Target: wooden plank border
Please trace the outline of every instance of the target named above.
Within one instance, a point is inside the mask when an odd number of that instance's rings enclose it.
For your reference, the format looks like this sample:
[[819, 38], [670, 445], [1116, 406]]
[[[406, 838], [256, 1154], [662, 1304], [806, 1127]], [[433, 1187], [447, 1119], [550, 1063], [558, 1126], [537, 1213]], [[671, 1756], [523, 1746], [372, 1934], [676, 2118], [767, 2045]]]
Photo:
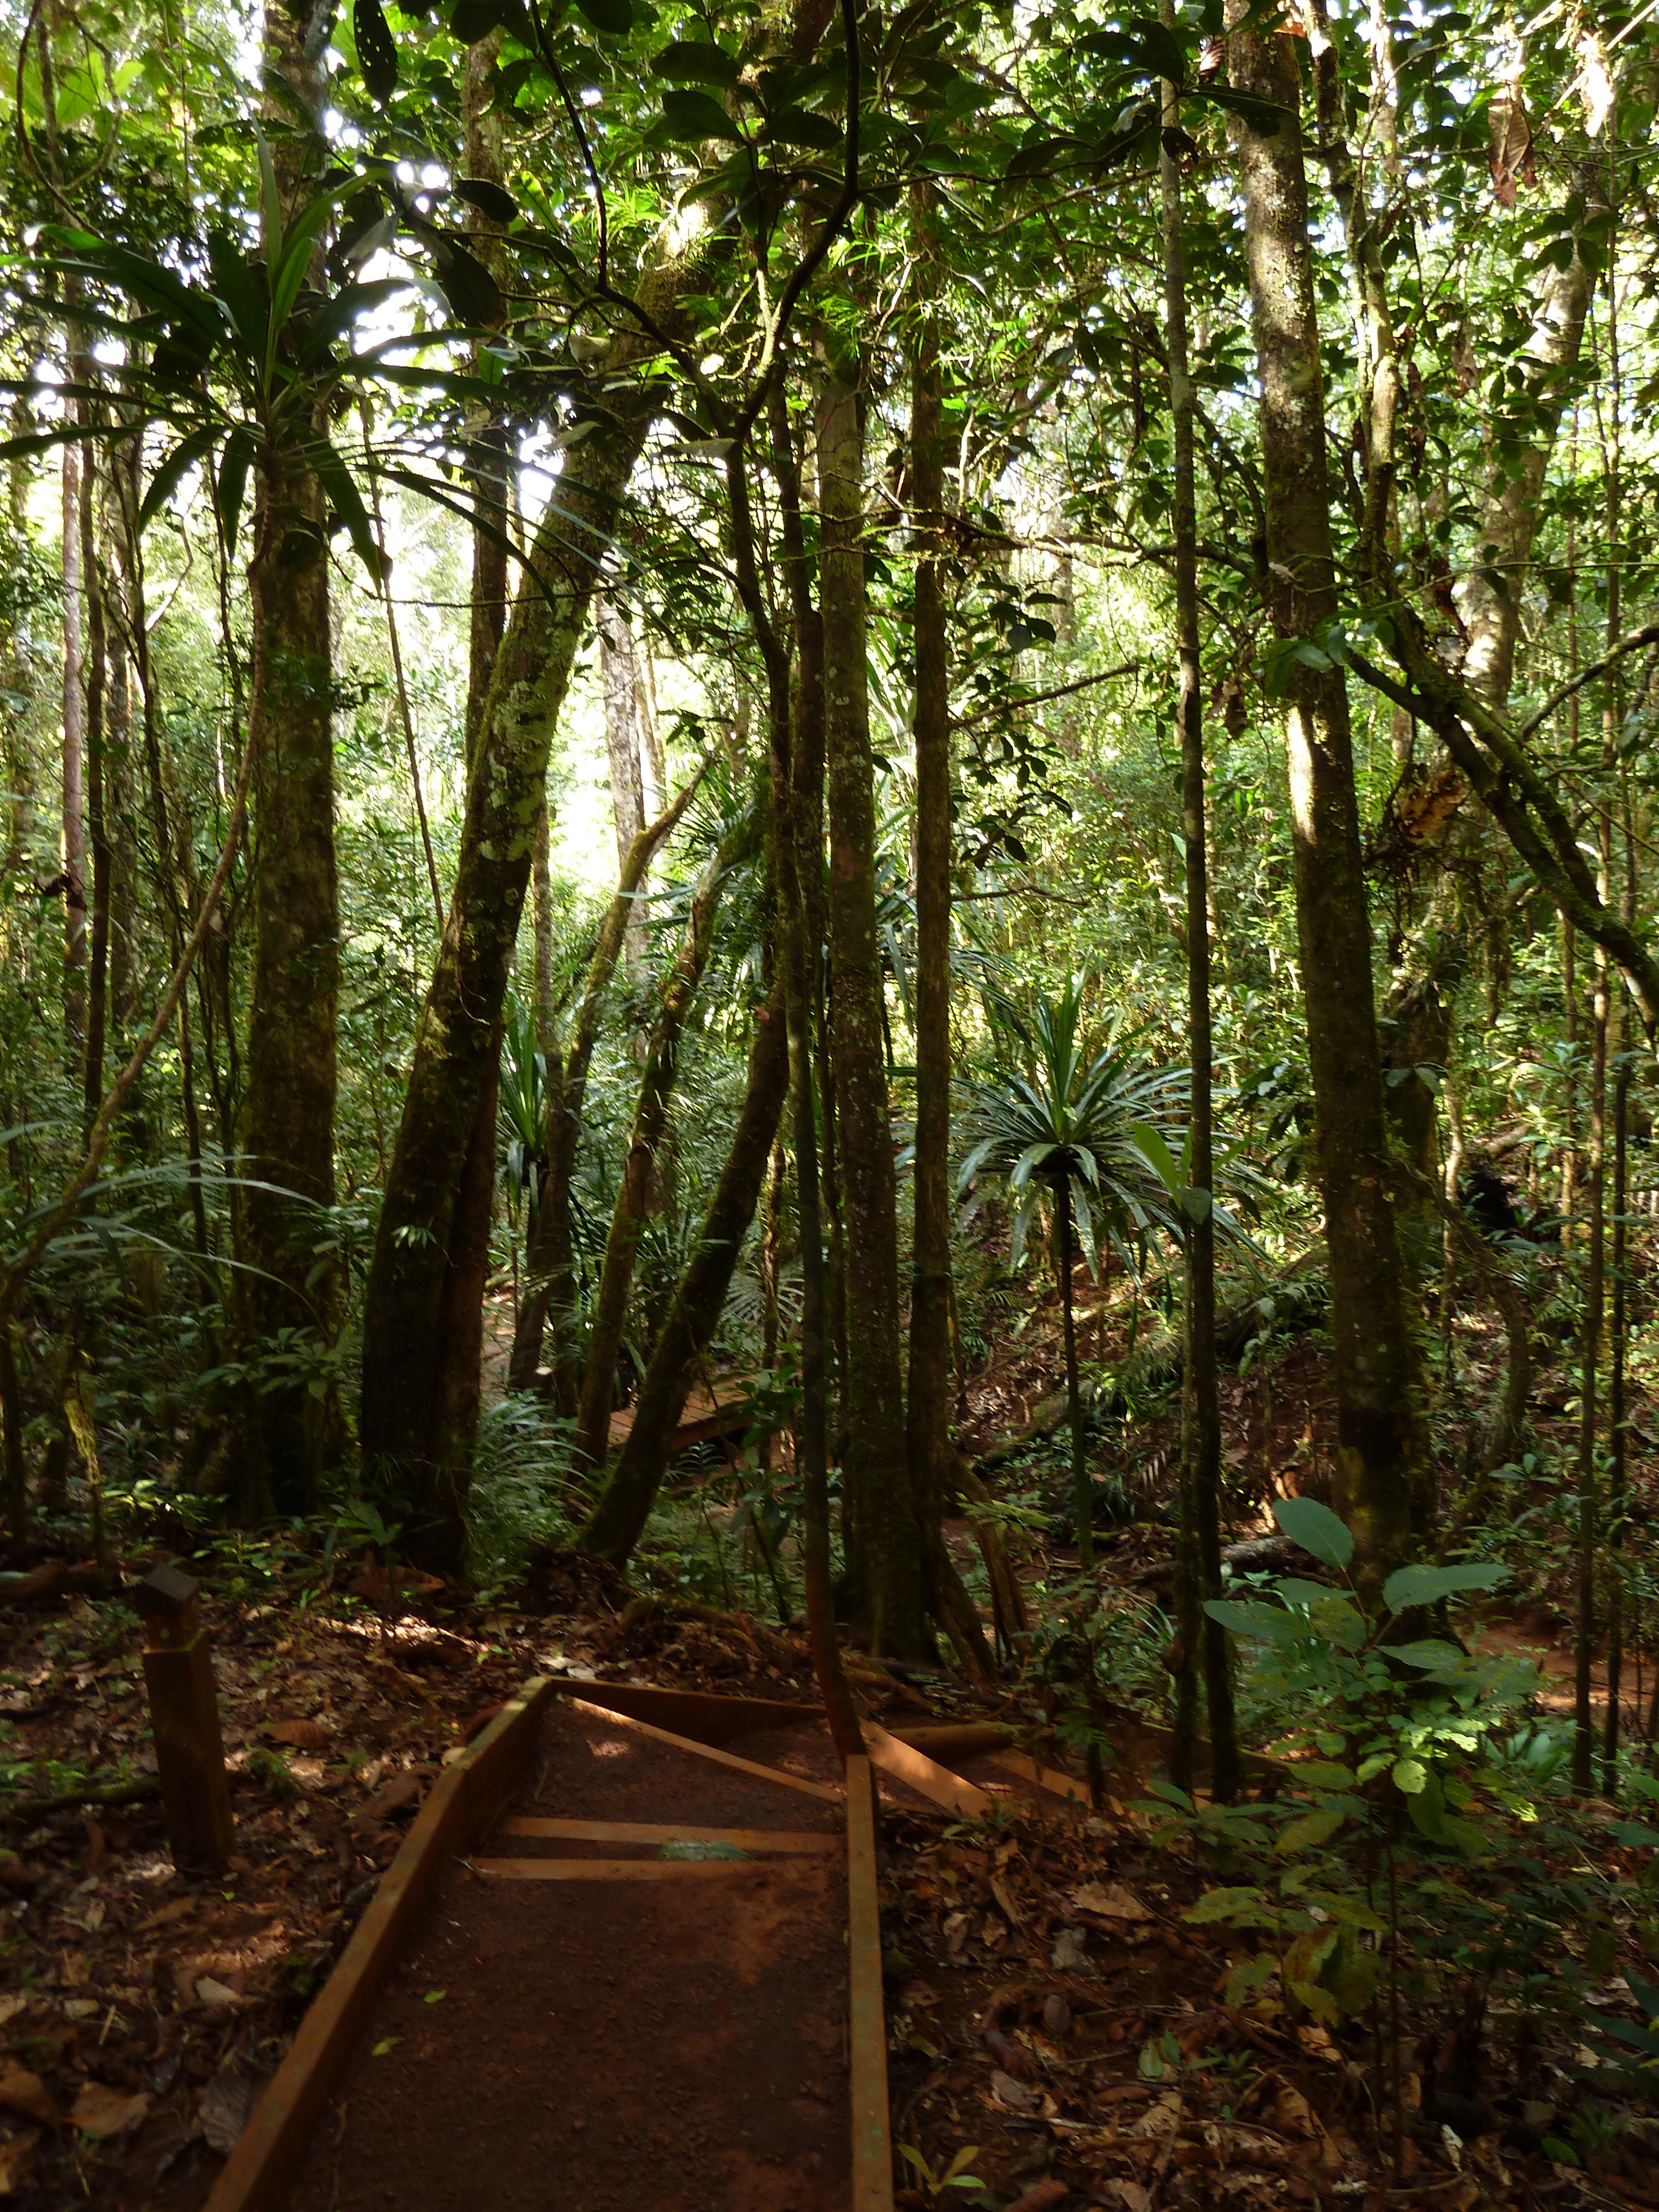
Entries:
[[839, 1786], [815, 1782], [770, 1766], [747, 1760], [710, 1744], [680, 1735], [615, 1708], [599, 1706], [585, 1697], [571, 1697], [570, 1704], [599, 1718], [614, 1721], [647, 1737], [737, 1771], [820, 1799], [838, 1803], [843, 1793]]
[[679, 1739], [720, 1747], [744, 1735], [823, 1721], [823, 1706], [670, 1689], [647, 1684], [598, 1682], [560, 1676], [550, 1680], [551, 1692], [670, 1730]]
[[838, 1853], [843, 1839], [831, 1832], [734, 1829], [678, 1824], [651, 1824], [515, 1815], [499, 1823], [496, 1834], [557, 1841], [646, 1844], [672, 1842], [727, 1843], [750, 1852], [765, 1855], [821, 1855]]
[[331, 2094], [394, 1956], [447, 1860], [485, 1831], [516, 1786], [533, 1741], [550, 1684], [536, 1677], [528, 1681], [453, 1765], [441, 1774], [356, 1929], [325, 1988], [307, 2012], [287, 2054], [214, 2186], [205, 2212], [274, 2212], [299, 2163], [312, 2128]]
[[878, 1893], [876, 1805], [871, 1761], [855, 1755], [846, 1765], [847, 1831], [848, 1888], [849, 2046], [849, 2098], [852, 2132], [852, 2212], [893, 2212], [894, 2197], [882, 1954]]
[[945, 1809], [969, 1817], [985, 1817], [997, 1802], [989, 1793], [948, 1770], [914, 1746], [898, 1739], [874, 1722], [866, 1720], [862, 1727], [870, 1761]]

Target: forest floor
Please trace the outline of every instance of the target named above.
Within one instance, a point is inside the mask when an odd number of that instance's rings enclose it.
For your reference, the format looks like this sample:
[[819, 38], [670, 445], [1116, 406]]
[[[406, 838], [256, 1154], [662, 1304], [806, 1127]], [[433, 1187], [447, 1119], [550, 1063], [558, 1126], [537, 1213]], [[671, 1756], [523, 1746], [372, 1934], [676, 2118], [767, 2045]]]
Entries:
[[[626, 1584], [595, 1563], [559, 1553], [489, 1606], [443, 1589], [391, 1631], [308, 1542], [232, 1540], [191, 1553], [214, 1646], [237, 1826], [237, 1850], [221, 1877], [179, 1876], [165, 1850], [143, 1697], [140, 1625], [118, 1582], [75, 1575], [9, 1608], [0, 1693], [0, 2191], [25, 2211], [194, 2212], [434, 1778], [515, 1685], [540, 1671], [790, 1698], [814, 1694], [804, 1638], [747, 1617], [667, 1603], [625, 1626]], [[1593, 2062], [1571, 2006], [1529, 2013], [1524, 2035], [1495, 2014], [1474, 2059], [1457, 2027], [1468, 1989], [1413, 1995], [1395, 2037], [1369, 2014], [1332, 2033], [1278, 2002], [1229, 2002], [1227, 1980], [1256, 1939], [1183, 1917], [1212, 1882], [1190, 1844], [1158, 1842], [1158, 1705], [1127, 1695], [1110, 1717], [1111, 1760], [1101, 1803], [1084, 1821], [1001, 1809], [989, 1826], [908, 1807], [884, 1819], [883, 1894], [895, 2141], [904, 2151], [904, 2208], [957, 2203], [995, 2212], [1274, 2205], [1659, 2207], [1659, 2126], [1635, 2093], [1596, 2100], [1571, 2165], [1556, 2155]], [[1240, 1535], [1261, 1528], [1272, 1494], [1318, 1489], [1332, 1443], [1329, 1380], [1317, 1338], [1297, 1337], [1224, 1394]], [[1097, 1446], [1097, 1473], [1125, 1474], [1134, 1519], [1102, 1533], [1102, 1591], [1145, 1612], [1168, 1586], [1174, 1413], [1166, 1405]], [[1039, 1730], [1053, 1702], [1016, 1684], [995, 1699], [921, 1670], [893, 1676], [854, 1656], [860, 1705], [890, 1726], [1000, 1713]], [[1043, 1315], [975, 1384], [969, 1427], [983, 1441], [1016, 1425], [1054, 1384], [1053, 1343]], [[1493, 1612], [1484, 1633], [1537, 1652], [1559, 1681], [1559, 1590], [1545, 1577], [1523, 1619]], [[1492, 1346], [1476, 1316], [1452, 1389], [1473, 1408], [1493, 1384]], [[1054, 1480], [1040, 1441], [998, 1471], [1011, 1498]], [[1075, 1572], [1069, 1551], [1032, 1545], [1023, 1574], [1034, 1589]], [[1567, 1436], [1566, 1404], [1547, 1374], [1534, 1419]], [[1635, 1876], [1639, 1856], [1597, 1832], [1597, 1864]], [[1605, 1954], [1583, 1970], [1607, 2002], [1625, 1996]], [[159, 1544], [124, 1561], [131, 1578], [167, 1552]], [[1620, 1923], [1617, 1953], [1632, 1957], [1638, 1932]]]

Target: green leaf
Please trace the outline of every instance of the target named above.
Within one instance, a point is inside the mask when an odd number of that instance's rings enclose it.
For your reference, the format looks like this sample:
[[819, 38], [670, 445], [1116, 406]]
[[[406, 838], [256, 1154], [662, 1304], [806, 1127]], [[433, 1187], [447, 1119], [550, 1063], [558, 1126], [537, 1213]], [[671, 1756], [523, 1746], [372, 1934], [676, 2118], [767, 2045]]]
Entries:
[[1627, 1848], [1642, 1849], [1659, 1846], [1659, 1832], [1637, 1822], [1616, 1821], [1608, 1824], [1607, 1832], [1617, 1842]]
[[516, 219], [519, 210], [513, 196], [497, 183], [489, 179], [461, 177], [455, 179], [452, 187], [453, 193], [490, 221], [508, 224]]
[[667, 91], [663, 97], [663, 112], [672, 136], [680, 143], [696, 144], [710, 138], [739, 143], [743, 134], [722, 106], [708, 94], [691, 88], [681, 88]]
[[1205, 1613], [1237, 1634], [1287, 1644], [1296, 1640], [1300, 1632], [1299, 1623], [1282, 1608], [1255, 1601], [1212, 1600], [1205, 1601]]
[[574, 0], [577, 9], [595, 30], [605, 35], [624, 37], [633, 27], [633, 14], [630, 0]]
[[1260, 136], [1274, 136], [1292, 111], [1255, 94], [1238, 91], [1205, 80], [1188, 88], [1183, 96], [1202, 100], [1248, 122]]
[[530, 27], [523, 0], [458, 0], [448, 20], [451, 34], [462, 44], [476, 44], [497, 27], [503, 26], [517, 33], [529, 34]]
[[1137, 17], [1127, 32], [1109, 30], [1090, 33], [1079, 40], [1079, 47], [1115, 61], [1136, 74], [1164, 78], [1180, 85], [1186, 75], [1186, 52], [1173, 31], [1156, 21]]
[[1466, 1665], [1465, 1656], [1456, 1646], [1441, 1640], [1424, 1639], [1405, 1644], [1380, 1647], [1385, 1656], [1426, 1672], [1443, 1672]]
[[1344, 1569], [1353, 1556], [1354, 1544], [1352, 1535], [1340, 1518], [1326, 1505], [1308, 1498], [1274, 1500], [1273, 1510], [1279, 1528], [1289, 1540], [1326, 1565]]
[[384, 106], [397, 86], [398, 70], [397, 48], [388, 28], [380, 0], [353, 0], [352, 19], [354, 40], [365, 85], [377, 103]]
[[827, 117], [801, 107], [791, 107], [768, 119], [765, 137], [776, 143], [804, 146], [814, 149], [833, 151], [842, 148], [846, 137], [842, 127]]
[[207, 455], [222, 434], [222, 426], [216, 425], [198, 431], [183, 439], [157, 469], [139, 509], [138, 527], [142, 533], [191, 466]]
[[715, 43], [693, 40], [674, 40], [664, 47], [653, 58], [650, 65], [653, 73], [676, 84], [732, 86], [737, 81], [739, 69], [735, 58]]
[[253, 449], [251, 432], [240, 425], [231, 431], [221, 459], [216, 490], [227, 560], [234, 556], [247, 476]]
[[350, 471], [328, 439], [320, 437], [307, 443], [306, 451], [335, 512], [347, 530], [354, 546], [377, 586], [383, 581], [386, 570], [364, 504]]
[[1182, 1915], [1183, 1919], [1194, 1925], [1228, 1922], [1237, 1924], [1271, 1924], [1274, 1916], [1263, 1891], [1257, 1887], [1208, 1889]]
[[1323, 1844], [1342, 1825], [1346, 1816], [1340, 1808], [1327, 1807], [1311, 1810], [1292, 1820], [1280, 1833], [1275, 1844], [1275, 1850], [1280, 1855], [1289, 1855]]
[[1465, 1563], [1446, 1566], [1414, 1563], [1391, 1574], [1383, 1589], [1383, 1601], [1392, 1613], [1398, 1614], [1410, 1608], [1434, 1604], [1462, 1591], [1492, 1589], [1506, 1578], [1508, 1570], [1492, 1563]]
[[1392, 1770], [1392, 1778], [1401, 1792], [1408, 1796], [1418, 1796], [1426, 1790], [1430, 1778], [1429, 1771], [1422, 1761], [1413, 1757], [1404, 1757], [1396, 1760]]

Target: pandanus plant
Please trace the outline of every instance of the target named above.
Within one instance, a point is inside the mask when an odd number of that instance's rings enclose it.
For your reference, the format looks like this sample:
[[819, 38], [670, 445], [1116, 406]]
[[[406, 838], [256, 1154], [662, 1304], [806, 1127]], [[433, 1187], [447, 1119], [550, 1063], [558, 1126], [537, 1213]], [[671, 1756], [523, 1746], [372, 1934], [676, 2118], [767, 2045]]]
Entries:
[[1052, 1212], [1054, 1266], [1060, 1295], [1079, 1564], [1085, 1573], [1092, 1568], [1091, 1496], [1085, 1461], [1083, 1412], [1077, 1363], [1073, 1278], [1079, 1248], [1095, 1275], [1103, 1239], [1135, 1272], [1133, 1252], [1154, 1237], [1182, 1239], [1182, 1193], [1162, 1165], [1180, 1157], [1189, 1075], [1185, 1068], [1152, 1066], [1139, 1052], [1135, 1035], [1120, 1036], [1091, 1057], [1082, 1016], [1087, 978], [1071, 978], [1057, 999], [1038, 999], [1029, 1017], [1000, 992], [986, 993], [1000, 1054], [987, 1073], [972, 1081], [965, 1129], [969, 1145], [957, 1175], [959, 1198], [979, 1179], [1002, 1181], [1013, 1206], [1010, 1265], [1018, 1268], [1039, 1209]]

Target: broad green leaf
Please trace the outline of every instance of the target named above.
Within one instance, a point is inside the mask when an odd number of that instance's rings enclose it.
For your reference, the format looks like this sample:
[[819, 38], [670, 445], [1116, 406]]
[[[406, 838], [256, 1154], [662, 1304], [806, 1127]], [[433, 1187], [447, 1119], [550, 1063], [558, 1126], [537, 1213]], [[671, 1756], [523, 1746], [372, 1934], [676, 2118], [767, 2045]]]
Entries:
[[363, 80], [372, 97], [382, 106], [389, 100], [398, 82], [398, 67], [396, 46], [386, 24], [380, 0], [353, 0], [352, 16], [353, 35]]
[[1275, 1500], [1272, 1510], [1278, 1525], [1286, 1537], [1312, 1556], [1334, 1567], [1346, 1568], [1353, 1555], [1354, 1543], [1351, 1532], [1335, 1513], [1316, 1500], [1300, 1497]]
[[736, 59], [718, 45], [708, 41], [675, 40], [665, 46], [653, 58], [650, 65], [653, 73], [672, 83], [685, 85], [714, 85], [727, 87], [736, 83], [739, 70]]
[[684, 87], [669, 90], [663, 95], [663, 114], [674, 137], [681, 143], [696, 144], [709, 139], [738, 142], [744, 135], [724, 108], [709, 94], [694, 88]]
[[1274, 1916], [1261, 1887], [1246, 1887], [1207, 1890], [1182, 1916], [1188, 1923], [1201, 1924], [1233, 1921], [1241, 1912], [1255, 1916], [1266, 1913], [1270, 1922]]
[[519, 210], [513, 196], [498, 184], [489, 179], [459, 177], [451, 186], [453, 193], [490, 221], [508, 224], [516, 219]]
[[1416, 1563], [1401, 1568], [1389, 1577], [1383, 1589], [1383, 1601], [1396, 1615], [1410, 1608], [1438, 1603], [1441, 1600], [1463, 1591], [1492, 1589], [1507, 1577], [1507, 1569], [1495, 1564], [1470, 1562], [1443, 1566]]
[[1392, 1778], [1402, 1793], [1409, 1796], [1419, 1796], [1426, 1790], [1429, 1780], [1429, 1771], [1421, 1760], [1413, 1757], [1405, 1757], [1396, 1760], [1392, 1770]]
[[1426, 1672], [1441, 1672], [1460, 1668], [1468, 1663], [1462, 1652], [1455, 1645], [1442, 1640], [1424, 1639], [1404, 1644], [1379, 1647], [1385, 1656]]
[[214, 425], [196, 432], [179, 441], [157, 470], [148, 488], [139, 510], [138, 526], [141, 532], [146, 528], [191, 467], [208, 455], [223, 432], [221, 426]]
[[382, 582], [386, 570], [364, 504], [351, 471], [328, 439], [319, 437], [307, 444], [307, 455], [337, 515], [343, 524], [361, 559], [377, 586]]
[[1343, 1823], [1346, 1814], [1339, 1808], [1326, 1807], [1311, 1810], [1291, 1820], [1280, 1833], [1275, 1844], [1275, 1850], [1281, 1855], [1289, 1855], [1316, 1846], [1327, 1841]]
[[252, 434], [245, 427], [239, 426], [231, 431], [221, 459], [216, 490], [227, 559], [234, 558], [248, 471], [253, 453]]
[[1623, 1821], [1608, 1823], [1607, 1832], [1617, 1842], [1627, 1848], [1645, 1849], [1659, 1846], [1659, 1832], [1639, 1823]]
[[1294, 1642], [1301, 1633], [1300, 1624], [1282, 1608], [1256, 1601], [1212, 1600], [1205, 1601], [1205, 1613], [1236, 1634], [1284, 1644]]
[[603, 34], [617, 37], [625, 36], [632, 27], [633, 14], [630, 0], [575, 0], [576, 8], [595, 30]]

